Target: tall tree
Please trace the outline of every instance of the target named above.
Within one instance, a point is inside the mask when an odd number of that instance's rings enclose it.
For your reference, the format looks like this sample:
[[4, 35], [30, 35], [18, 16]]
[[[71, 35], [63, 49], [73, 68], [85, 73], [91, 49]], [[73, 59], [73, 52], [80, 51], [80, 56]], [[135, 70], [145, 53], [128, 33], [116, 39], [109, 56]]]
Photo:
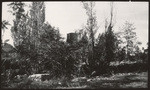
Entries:
[[45, 6], [44, 2], [32, 2], [31, 10], [30, 10], [31, 24], [32, 30], [31, 28], [32, 34], [32, 41], [33, 39], [32, 43], [33, 42], [35, 47], [37, 47], [41, 44], [40, 43], [38, 40], [39, 37], [40, 39], [39, 35], [42, 31], [42, 28], [41, 28], [43, 25], [45, 21]]
[[[11, 28], [12, 36], [14, 40], [14, 44], [18, 52], [21, 56], [22, 57], [33, 59], [30, 61], [34, 61], [36, 59], [37, 51], [35, 47], [36, 47], [40, 46], [39, 33], [42, 32], [42, 27], [45, 20], [45, 9], [44, 2], [33, 2], [30, 10], [30, 14], [25, 14], [25, 12], [24, 8], [25, 4], [21, 2], [12, 2], [14, 3], [10, 3], [9, 5], [12, 9], [11, 13], [15, 16], [14, 23], [13, 27]], [[33, 66], [38, 64], [36, 64], [35, 61]], [[37, 59], [36, 63], [38, 61]], [[32, 47], [32, 51], [31, 49]], [[27, 54], [24, 54], [25, 53]]]
[[11, 27], [12, 36], [14, 40], [14, 45], [19, 45], [21, 36], [20, 33], [21, 29], [20, 31], [20, 27], [23, 25], [21, 24], [25, 17], [25, 12], [24, 8], [25, 4], [21, 2], [13, 2], [7, 5], [13, 10], [10, 10], [10, 11], [13, 15], [14, 17], [15, 15], [15, 19], [13, 20], [14, 24], [12, 28]]
[[13, 10], [9, 11], [15, 16], [14, 25], [15, 31], [17, 31], [17, 27], [20, 20], [24, 15], [25, 10], [24, 9], [25, 4], [20, 1], [21, 2], [13, 2], [7, 5]]
[[[31, 26], [31, 20], [27, 12], [26, 14], [24, 9], [25, 3], [21, 2], [13, 2], [7, 5], [10, 6], [12, 9], [12, 11], [10, 11], [15, 17], [14, 21], [13, 19], [14, 24], [11, 28], [12, 37], [14, 42], [14, 45], [17, 51], [18, 56], [16, 60], [19, 59], [19, 64], [18, 62], [20, 70], [22, 69], [25, 70], [29, 71], [31, 69], [30, 65], [31, 66], [30, 60], [27, 60], [31, 58], [31, 57], [29, 56], [34, 56], [34, 53], [32, 53], [32, 55], [31, 54], [31, 51], [34, 51], [29, 48], [31, 46], [30, 41], [31, 43], [30, 38]], [[23, 71], [24, 73], [26, 72], [24, 71]]]
[[105, 32], [106, 42], [105, 40], [106, 44], [105, 42], [106, 50], [106, 61], [108, 65], [109, 63], [109, 62], [114, 60], [115, 55], [115, 51], [116, 45], [115, 47], [116, 43], [116, 40], [117, 42], [116, 37], [114, 33], [113, 28], [114, 24], [113, 26], [114, 22], [113, 23], [114, 14], [113, 16], [114, 11], [113, 13], [114, 6], [113, 8], [113, 3], [111, 3], [110, 6], [111, 7], [110, 12], [110, 20], [109, 24], [108, 21], [106, 27], [105, 25], [106, 31]]
[[94, 61], [94, 49], [95, 39], [95, 35], [98, 29], [97, 20], [96, 15], [96, 11], [94, 10], [95, 2], [90, 1], [92, 2], [90, 2], [83, 2], [84, 9], [86, 10], [86, 13], [88, 17], [87, 24], [85, 28], [88, 34], [88, 37], [89, 41], [88, 43], [89, 45], [88, 44], [89, 48], [90, 56], [89, 61], [90, 59], [89, 64], [91, 64], [92, 67], [94, 65], [91, 63], [94, 63], [93, 59]]

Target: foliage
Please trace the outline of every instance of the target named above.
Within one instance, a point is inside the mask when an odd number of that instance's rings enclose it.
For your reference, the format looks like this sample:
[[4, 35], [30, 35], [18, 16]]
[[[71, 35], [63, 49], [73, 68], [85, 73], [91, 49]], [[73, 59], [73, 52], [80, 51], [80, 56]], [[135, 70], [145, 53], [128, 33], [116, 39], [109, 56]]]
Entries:
[[118, 40], [113, 30], [113, 26], [114, 28], [113, 23], [114, 23], [113, 20], [114, 16], [113, 18], [113, 4], [112, 2], [110, 8], [111, 6], [110, 16], [111, 14], [110, 18], [110, 22], [108, 24], [106, 23], [108, 25], [104, 26], [106, 27], [105, 36], [106, 40], [105, 38], [106, 42], [105, 45], [106, 47], [106, 51], [105, 49], [106, 53], [106, 61], [109, 66], [109, 64], [110, 62], [115, 60], [116, 47], [117, 49], [118, 47]]
[[24, 8], [25, 4], [21, 2], [13, 2], [7, 5], [13, 10], [9, 11], [10, 12], [15, 16], [14, 25], [15, 30], [17, 31], [17, 27], [15, 26], [17, 26], [19, 22], [22, 17], [25, 17], [24, 12], [25, 12]]
[[119, 47], [118, 48], [119, 40], [117, 39], [117, 35], [114, 33], [113, 28], [113, 21], [112, 23], [113, 17], [113, 8], [111, 5], [111, 15], [109, 24], [107, 20], [106, 19], [105, 26], [105, 32], [101, 34], [99, 34], [99, 36], [97, 40], [97, 43], [95, 49], [95, 59], [96, 61], [94, 65], [93, 63], [93, 68], [94, 66], [97, 73], [98, 74], [102, 74], [107, 73], [109, 74], [111, 72], [109, 68], [110, 62], [114, 61], [116, 58], [116, 54], [117, 50]]
[[88, 65], [91, 71], [90, 70], [91, 74], [93, 70], [92, 69], [92, 68], [94, 64], [94, 49], [95, 39], [95, 35], [98, 29], [97, 21], [96, 12], [94, 9], [95, 3], [93, 2], [83, 2], [84, 9], [86, 10], [86, 13], [88, 17], [87, 24], [85, 28], [88, 34], [88, 50], [89, 48], [88, 59], [89, 65]]
[[[2, 36], [3, 36], [5, 32], [6, 31], [4, 30], [9, 28], [7, 26], [11, 24], [7, 21], [5, 20], [4, 19], [1, 23], [1, 29], [3, 33]], [[2, 40], [1, 41], [2, 43]]]
[[126, 49], [126, 58], [127, 60], [130, 55], [134, 55], [135, 53], [139, 52], [139, 50], [138, 46], [141, 45], [141, 42], [137, 41], [137, 38], [135, 30], [134, 32], [135, 28], [134, 25], [131, 23], [126, 21], [122, 29], [120, 29], [124, 31], [122, 32], [121, 36], [122, 34], [122, 39], [125, 39], [123, 40], [122, 40], [125, 45]]
[[8, 25], [10, 25], [8, 21], [4, 20], [2, 22], [2, 27], [1, 28], [2, 30], [7, 29], [8, 29], [7, 26]]
[[[50, 71], [54, 73], [58, 73], [55, 75], [59, 75], [58, 76], [62, 74], [63, 73], [62, 71], [64, 66], [66, 66], [62, 64], [65, 64], [65, 57], [67, 53], [67, 48], [64, 42], [60, 41], [61, 38], [58, 30], [55, 30], [53, 26], [52, 28], [49, 24], [44, 24], [46, 25], [42, 28], [46, 28], [42, 30], [44, 30], [42, 34], [41, 32], [41, 36], [40, 40], [41, 44], [38, 50], [38, 53], [41, 59], [40, 61], [39, 59], [40, 63], [43, 63], [44, 67]], [[66, 70], [65, 68], [64, 70]]]
[[[44, 19], [45, 20], [43, 16], [45, 12], [44, 7], [44, 3], [40, 2], [33, 2], [31, 7], [30, 14], [31, 15], [26, 14], [26, 17], [22, 17], [19, 22], [17, 28], [18, 31], [17, 32], [13, 31], [16, 29], [12, 28], [12, 31], [14, 39], [15, 46], [17, 50], [18, 54], [20, 54], [21, 57], [17, 59], [23, 59], [23, 62], [27, 62], [20, 66], [23, 67], [25, 64], [24, 69], [28, 71], [29, 74], [39, 73], [43, 73], [42, 71], [44, 70], [49, 71], [50, 74], [52, 74], [52, 76], [59, 76], [59, 77], [65, 74], [69, 77], [74, 71], [73, 72], [74, 66], [74, 62], [76, 58], [74, 58], [74, 53], [71, 51], [68, 50], [73, 47], [68, 47], [66, 43], [63, 42], [59, 32], [59, 29], [57, 29], [54, 27], [53, 27], [48, 23], [44, 23]], [[40, 10], [42, 13], [39, 14]]]
[[116, 39], [114, 34], [112, 30], [112, 27], [110, 26], [109, 25], [108, 30], [106, 33], [106, 45], [105, 43], [106, 47], [106, 58], [107, 62], [114, 61], [115, 55], [115, 50], [116, 52], [115, 48], [116, 50], [115, 43]]
[[95, 62], [94, 66], [97, 73], [98, 74], [100, 74], [105, 73], [103, 72], [105, 67], [103, 67], [106, 61], [106, 50], [105, 52], [106, 48], [106, 45], [105, 47], [106, 40], [105, 33], [102, 33], [101, 35], [100, 33], [97, 39], [97, 43], [95, 47], [95, 55], [94, 60], [95, 58]]

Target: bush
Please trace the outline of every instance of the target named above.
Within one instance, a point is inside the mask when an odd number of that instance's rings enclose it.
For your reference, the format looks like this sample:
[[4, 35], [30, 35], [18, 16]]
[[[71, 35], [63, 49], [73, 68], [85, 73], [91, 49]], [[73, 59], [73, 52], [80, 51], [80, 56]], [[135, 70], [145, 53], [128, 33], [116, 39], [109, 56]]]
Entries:
[[115, 73], [123, 73], [134, 72], [138, 72], [147, 71], [148, 69], [148, 64], [144, 63], [142, 63], [138, 62], [140, 63], [128, 64], [123, 64], [116, 66], [110, 66], [112, 72], [113, 71]]

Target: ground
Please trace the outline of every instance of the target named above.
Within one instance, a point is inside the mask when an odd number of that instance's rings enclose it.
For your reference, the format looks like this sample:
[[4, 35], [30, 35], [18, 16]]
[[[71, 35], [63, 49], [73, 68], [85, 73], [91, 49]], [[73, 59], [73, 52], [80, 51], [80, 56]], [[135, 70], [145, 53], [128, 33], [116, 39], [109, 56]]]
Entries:
[[79, 84], [81, 85], [78, 87], [64, 87], [67, 88], [85, 88], [89, 89], [87, 88], [91, 89], [104, 88], [147, 88], [148, 86], [148, 74], [147, 72], [144, 72], [140, 73], [120, 73], [113, 75], [109, 77], [102, 77], [98, 76], [94, 78], [88, 79], [87, 82], [83, 82], [85, 83], [81, 82]]
[[69, 81], [62, 77], [61, 79], [54, 79], [46, 81], [38, 82], [40, 81], [31, 81], [24, 79], [26, 80], [18, 83], [15, 83], [11, 84], [9, 88], [23, 88], [32, 89], [30, 88], [39, 89], [77, 89], [90, 89], [107, 88], [147, 88], [148, 86], [148, 72], [141, 72], [139, 73], [120, 73], [105, 77], [103, 76], [98, 76], [91, 78], [82, 77], [74, 78], [73, 80]]

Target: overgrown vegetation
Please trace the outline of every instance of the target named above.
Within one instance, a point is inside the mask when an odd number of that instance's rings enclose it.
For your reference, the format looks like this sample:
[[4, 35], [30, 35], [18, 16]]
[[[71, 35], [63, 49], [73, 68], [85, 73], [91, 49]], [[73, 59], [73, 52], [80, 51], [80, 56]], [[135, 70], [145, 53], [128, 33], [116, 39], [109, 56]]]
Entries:
[[[17, 54], [17, 58], [10, 59], [2, 58], [2, 72], [1, 74], [2, 82], [1, 86], [9, 88], [14, 88], [29, 89], [34, 88], [38, 89], [45, 88], [55, 88], [59, 86], [62, 87], [69, 87], [70, 79], [77, 77], [86, 77], [90, 78], [94, 76], [107, 75], [111, 75], [115, 73], [138, 72], [147, 71], [148, 56], [147, 49], [143, 53], [139, 48], [140, 42], [136, 40], [136, 34], [134, 31], [134, 25], [128, 22], [125, 22], [125, 26], [122, 28], [122, 32], [116, 33], [113, 29], [113, 5], [111, 5], [110, 21], [106, 20], [105, 28], [105, 32], [99, 34], [98, 38], [95, 37], [96, 32], [98, 29], [96, 14], [94, 7], [95, 3], [93, 2], [88, 3], [84, 2], [83, 5], [85, 9], [88, 16], [87, 25], [80, 31], [75, 32], [82, 37], [80, 39], [78, 42], [71, 44], [64, 41], [59, 32], [59, 29], [51, 25], [47, 22], [45, 22], [45, 6], [44, 2], [32, 2], [30, 10], [26, 13], [24, 9], [25, 3], [21, 2], [13, 2], [8, 5], [10, 7], [11, 11], [15, 18], [11, 30], [14, 42], [15, 50]], [[26, 77], [32, 74], [37, 74], [39, 73], [49, 73], [51, 78], [47, 83], [40, 83], [30, 80]], [[112, 65], [111, 67], [111, 62], [122, 62], [133, 61], [137, 62], [131, 65], [127, 64]], [[19, 75], [23, 75], [27, 73], [27, 76], [20, 79], [15, 79], [15, 76]], [[3, 31], [9, 23], [3, 20], [2, 29]], [[72, 84], [72, 88], [74, 86], [81, 86], [81, 82]], [[89, 83], [85, 85], [94, 85], [94, 84]], [[125, 41], [123, 42], [122, 38], [125, 38]], [[125, 37], [119, 37], [123, 35]], [[124, 42], [126, 44], [123, 47]], [[133, 69], [134, 66], [137, 69]], [[58, 83], [61, 82], [61, 84]], [[90, 87], [96, 87], [92, 86]]]

